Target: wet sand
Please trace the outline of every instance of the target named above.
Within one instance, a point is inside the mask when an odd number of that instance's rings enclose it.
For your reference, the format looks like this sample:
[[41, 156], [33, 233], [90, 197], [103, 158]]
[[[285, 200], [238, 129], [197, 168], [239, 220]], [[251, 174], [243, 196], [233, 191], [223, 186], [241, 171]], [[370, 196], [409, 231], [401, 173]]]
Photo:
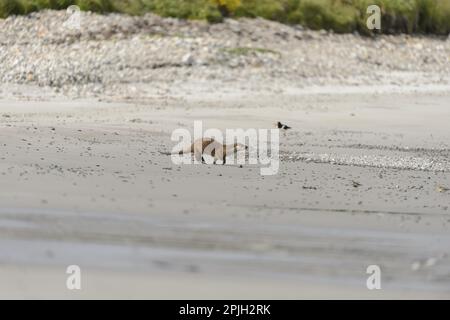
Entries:
[[[78, 298], [120, 297], [149, 298], [450, 298], [450, 191], [444, 191], [450, 184], [450, 108], [450, 87], [399, 89], [382, 87], [360, 88], [287, 89], [279, 93], [222, 86], [211, 94], [214, 82], [200, 86], [180, 85], [167, 96], [148, 96], [145, 101], [116, 101], [72, 100], [28, 87], [14, 88], [20, 95], [3, 95], [0, 102], [0, 297], [45, 298], [49, 297]], [[294, 128], [281, 136], [281, 161], [279, 174], [261, 177], [258, 166], [214, 165], [175, 166], [165, 153], [176, 144], [169, 139], [173, 129], [181, 127], [191, 129], [195, 120], [203, 120], [205, 128], [270, 128], [275, 121], [286, 122]], [[76, 292], [67, 290], [65, 268], [73, 263], [82, 268], [83, 290]], [[366, 267], [375, 264], [382, 269], [382, 289], [371, 291], [366, 288]], [[2, 92], [13, 92], [3, 85]]]

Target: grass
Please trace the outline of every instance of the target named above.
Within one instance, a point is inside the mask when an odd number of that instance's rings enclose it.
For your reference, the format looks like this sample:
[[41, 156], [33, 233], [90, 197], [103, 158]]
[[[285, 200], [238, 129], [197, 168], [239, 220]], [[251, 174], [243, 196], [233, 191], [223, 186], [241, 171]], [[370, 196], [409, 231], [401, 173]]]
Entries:
[[268, 49], [255, 47], [235, 47], [237, 48], [233, 48], [225, 49], [226, 52], [233, 55], [239, 55], [237, 56], [244, 55], [250, 55], [254, 53], [268, 53], [278, 55], [280, 55], [280, 53], [276, 51]]
[[426, 33], [446, 35], [450, 33], [450, 0], [0, 0], [0, 19], [15, 14], [25, 14], [43, 9], [64, 9], [73, 4], [78, 5], [83, 10], [88, 10], [101, 13], [116, 12], [138, 15], [148, 12], [153, 12], [162, 16], [189, 19], [200, 19], [212, 22], [219, 22], [225, 17], [260, 17], [289, 24], [301, 24], [312, 29], [323, 29], [332, 30], [339, 33], [344, 33], [357, 31], [364, 34], [372, 33], [366, 28], [366, 9], [371, 4], [378, 4], [382, 10], [382, 33]]

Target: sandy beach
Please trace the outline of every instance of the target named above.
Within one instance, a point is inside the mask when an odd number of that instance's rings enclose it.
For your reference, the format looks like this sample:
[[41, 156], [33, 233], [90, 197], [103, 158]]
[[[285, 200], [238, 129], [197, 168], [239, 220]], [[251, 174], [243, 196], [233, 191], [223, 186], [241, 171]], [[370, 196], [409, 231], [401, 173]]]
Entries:
[[[108, 104], [91, 101], [61, 101], [39, 102], [1, 101], [2, 119], [1, 207], [0, 211], [2, 278], [7, 279], [1, 296], [34, 297], [93, 297], [97, 296], [154, 298], [163, 297], [196, 298], [219, 297], [304, 298], [313, 296], [325, 298], [400, 298], [406, 293], [414, 298], [449, 297], [449, 192], [438, 192], [437, 187], [450, 185], [448, 136], [449, 94], [445, 92], [369, 94], [364, 104], [358, 94], [292, 95], [292, 103], [310, 104], [319, 108], [275, 109], [263, 96], [247, 96], [256, 106], [244, 108], [222, 107], [223, 98], [207, 111], [185, 96], [183, 108], [177, 107], [177, 102], [157, 108], [142, 105]], [[262, 127], [276, 117], [283, 117], [283, 110], [295, 129], [282, 136], [280, 173], [274, 176], [261, 176], [256, 166], [173, 165], [169, 157], [160, 153], [171, 149], [170, 133], [175, 127], [191, 127], [193, 119], [203, 119], [210, 127], [229, 128], [250, 127]], [[64, 287], [65, 266], [79, 264], [87, 274], [94, 274], [80, 293], [73, 294]], [[375, 294], [365, 288], [366, 266], [379, 264], [383, 271], [383, 289]], [[116, 281], [118, 290], [108, 290]], [[430, 120], [424, 123], [425, 111]]]
[[[4, 76], [0, 92], [0, 298], [154, 298], [158, 299], [253, 298], [275, 299], [318, 298], [394, 299], [399, 298], [450, 298], [450, 103], [450, 85], [447, 71], [449, 41], [413, 38], [414, 47], [424, 41], [443, 47], [443, 66], [437, 63], [422, 70], [397, 70], [387, 62], [377, 76], [388, 81], [372, 83], [370, 69], [365, 75], [340, 82], [335, 76], [326, 81], [319, 73], [313, 83], [303, 82], [289, 71], [287, 57], [266, 66], [237, 68], [221, 65], [219, 69], [192, 64], [164, 69], [159, 75], [152, 67], [139, 71], [143, 75], [153, 74], [150, 81], [129, 80], [117, 83], [102, 81], [98, 83], [46, 85], [38, 67], [26, 82], [14, 77], [20, 69], [3, 65]], [[192, 129], [195, 120], [202, 120], [205, 128], [272, 128], [275, 121], [284, 121], [294, 128], [280, 135], [280, 167], [277, 175], [263, 177], [256, 165], [174, 165], [167, 154], [176, 143], [169, 138], [176, 128]], [[66, 267], [75, 264], [82, 269], [82, 291], [71, 291], [66, 288]], [[312, 36], [286, 42], [279, 50], [294, 53], [289, 47], [303, 46], [303, 40], [320, 51], [319, 32], [303, 31]], [[377, 264], [382, 270], [382, 290], [368, 290], [366, 267]], [[0, 55], [29, 42], [18, 43], [0, 45]], [[111, 45], [108, 39], [98, 39], [97, 48]], [[286, 65], [286, 73], [272, 74], [279, 65]], [[96, 42], [81, 36], [80, 45]], [[254, 55], [260, 64], [270, 58]], [[363, 69], [362, 62], [356, 57], [355, 68]], [[195, 77], [202, 72], [214, 77]], [[131, 34], [124, 37], [141, 43]], [[52, 79], [66, 79], [55, 74]]]

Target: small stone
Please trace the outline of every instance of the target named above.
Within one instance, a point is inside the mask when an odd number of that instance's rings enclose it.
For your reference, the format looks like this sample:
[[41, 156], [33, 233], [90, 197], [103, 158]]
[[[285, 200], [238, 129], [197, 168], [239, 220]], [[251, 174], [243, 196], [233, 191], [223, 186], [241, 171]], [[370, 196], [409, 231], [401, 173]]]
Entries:
[[430, 267], [435, 265], [437, 261], [437, 259], [433, 257], [426, 260], [428, 261], [425, 262], [425, 266]]
[[182, 64], [189, 66], [192, 66], [193, 65], [195, 61], [193, 56], [189, 53], [185, 54], [182, 58]]
[[418, 271], [421, 267], [421, 263], [419, 261], [415, 261], [411, 266], [411, 269], [414, 271]]

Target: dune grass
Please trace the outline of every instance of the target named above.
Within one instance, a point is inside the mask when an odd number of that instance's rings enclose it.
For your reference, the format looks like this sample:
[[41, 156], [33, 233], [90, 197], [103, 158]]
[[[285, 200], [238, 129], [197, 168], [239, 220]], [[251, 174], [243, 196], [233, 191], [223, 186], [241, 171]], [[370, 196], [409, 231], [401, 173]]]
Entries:
[[290, 24], [301, 24], [312, 29], [323, 29], [332, 30], [339, 33], [344, 33], [357, 31], [364, 34], [370, 33], [365, 24], [367, 16], [366, 11], [369, 4], [378, 4], [382, 9], [382, 33], [428, 33], [446, 35], [450, 33], [450, 0], [0, 0], [0, 18], [4, 18], [10, 15], [25, 14], [43, 9], [64, 9], [73, 4], [77, 5], [82, 9], [101, 13], [116, 12], [138, 15], [148, 12], [153, 12], [162, 16], [189, 19], [203, 19], [212, 22], [219, 22], [225, 17], [262, 17], [268, 19]]

